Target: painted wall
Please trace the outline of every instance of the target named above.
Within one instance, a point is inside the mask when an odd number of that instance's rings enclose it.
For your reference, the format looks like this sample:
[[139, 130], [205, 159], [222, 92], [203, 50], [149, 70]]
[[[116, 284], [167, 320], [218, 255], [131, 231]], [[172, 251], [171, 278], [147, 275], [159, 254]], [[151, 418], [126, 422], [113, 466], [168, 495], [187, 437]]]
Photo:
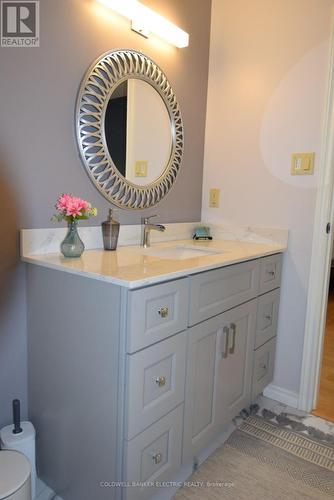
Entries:
[[[241, 0], [213, 0], [204, 170], [202, 219], [212, 222], [286, 228], [290, 229], [289, 248], [284, 260], [283, 283], [279, 324], [277, 356], [274, 384], [294, 394], [299, 392], [305, 316], [317, 178], [329, 55], [330, 22], [333, 0], [255, 0], [248, 2]], [[296, 151], [316, 151], [315, 176], [291, 177], [290, 172], [290, 154]], [[221, 188], [220, 209], [208, 209], [209, 187]]]
[[[145, 52], [162, 67], [170, 80], [180, 103], [186, 131], [184, 163], [176, 185], [169, 196], [157, 207], [145, 213], [159, 213], [161, 222], [192, 221], [199, 220], [201, 209], [202, 171], [204, 143], [211, 0], [148, 0], [144, 2], [191, 34], [191, 45], [185, 49], [177, 49], [157, 39], [145, 39], [130, 31], [130, 22], [98, 5], [95, 0], [41, 0], [41, 37], [40, 48], [0, 48], [0, 65], [1, 69], [0, 90], [1, 119], [0, 126], [0, 208], [2, 216], [2, 234], [0, 263], [1, 290], [0, 313], [0, 426], [10, 420], [10, 402], [13, 397], [21, 397], [26, 408], [26, 350], [24, 280], [22, 267], [18, 263], [18, 228], [34, 228], [51, 226], [50, 218], [57, 195], [62, 192], [72, 192], [90, 200], [100, 211], [96, 224], [105, 219], [109, 205], [90, 182], [79, 159], [75, 140], [74, 119], [74, 107], [79, 84], [86, 70], [94, 59], [107, 50], [121, 48], [131, 48]], [[118, 215], [122, 224], [138, 223], [145, 212], [120, 211]]]

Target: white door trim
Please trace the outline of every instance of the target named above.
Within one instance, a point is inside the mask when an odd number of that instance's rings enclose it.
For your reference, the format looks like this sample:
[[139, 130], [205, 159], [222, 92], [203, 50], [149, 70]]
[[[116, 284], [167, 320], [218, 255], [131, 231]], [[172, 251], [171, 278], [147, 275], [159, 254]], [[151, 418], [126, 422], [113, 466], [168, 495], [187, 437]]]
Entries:
[[319, 386], [326, 315], [328, 290], [330, 272], [332, 237], [333, 228], [328, 236], [326, 232], [326, 225], [329, 220], [333, 227], [334, 216], [333, 190], [334, 182], [334, 24], [332, 21], [332, 29], [330, 43], [330, 55], [328, 87], [325, 105], [324, 120], [324, 132], [319, 165], [319, 180], [317, 194], [313, 236], [311, 264], [307, 302], [304, 344], [300, 390], [298, 404], [298, 408], [310, 412], [316, 405]]

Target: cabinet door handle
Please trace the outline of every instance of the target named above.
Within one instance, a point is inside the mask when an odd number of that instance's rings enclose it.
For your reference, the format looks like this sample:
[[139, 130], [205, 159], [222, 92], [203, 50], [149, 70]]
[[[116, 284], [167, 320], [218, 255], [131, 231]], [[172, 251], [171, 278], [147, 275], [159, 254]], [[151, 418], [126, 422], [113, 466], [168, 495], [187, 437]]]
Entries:
[[152, 458], [155, 464], [159, 464], [162, 460], [163, 457], [161, 452], [157, 452], [152, 455]]
[[231, 354], [234, 354], [235, 350], [236, 331], [236, 325], [235, 323], [231, 323], [230, 326], [231, 331], [232, 329], [232, 346], [229, 350], [230, 355]]
[[161, 387], [165, 386], [166, 382], [166, 378], [164, 376], [160, 376], [155, 379], [155, 381], [159, 387]]
[[224, 326], [223, 330], [223, 334], [225, 337], [224, 347], [224, 351], [222, 353], [222, 358], [224, 358], [224, 359], [228, 357], [228, 353], [229, 337], [229, 328], [230, 327]]
[[166, 318], [168, 316], [169, 312], [169, 311], [168, 307], [161, 307], [158, 311], [159, 314], [162, 318]]
[[271, 315], [265, 315], [264, 318], [270, 321], [272, 319]]

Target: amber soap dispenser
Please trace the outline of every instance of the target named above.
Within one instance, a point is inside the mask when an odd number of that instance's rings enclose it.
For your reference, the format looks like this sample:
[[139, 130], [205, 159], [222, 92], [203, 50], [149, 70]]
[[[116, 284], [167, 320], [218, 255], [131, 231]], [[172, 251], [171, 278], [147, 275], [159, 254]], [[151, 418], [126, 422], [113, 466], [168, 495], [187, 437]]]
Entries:
[[120, 224], [117, 220], [113, 219], [113, 213], [114, 209], [109, 209], [109, 213], [108, 220], [102, 222], [101, 227], [102, 225], [103, 244], [105, 250], [116, 250], [117, 246], [120, 226]]

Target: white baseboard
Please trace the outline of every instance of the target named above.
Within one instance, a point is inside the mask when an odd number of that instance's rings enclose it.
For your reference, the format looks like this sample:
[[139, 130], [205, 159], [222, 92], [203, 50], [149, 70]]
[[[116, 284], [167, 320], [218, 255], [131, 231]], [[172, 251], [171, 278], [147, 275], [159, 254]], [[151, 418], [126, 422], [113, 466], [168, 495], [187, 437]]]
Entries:
[[283, 388], [276, 385], [271, 384], [265, 388], [263, 394], [267, 397], [294, 408], [298, 407], [299, 394], [289, 390]]

